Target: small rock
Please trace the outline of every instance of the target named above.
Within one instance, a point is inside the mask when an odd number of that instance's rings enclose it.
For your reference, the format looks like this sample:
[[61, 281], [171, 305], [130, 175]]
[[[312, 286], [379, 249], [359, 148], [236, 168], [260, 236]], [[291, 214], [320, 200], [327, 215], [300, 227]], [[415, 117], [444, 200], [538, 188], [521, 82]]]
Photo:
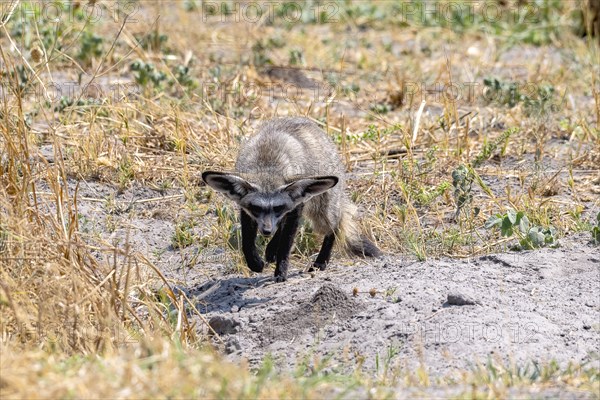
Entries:
[[241, 345], [238, 338], [234, 336], [228, 339], [225, 345], [225, 351], [227, 354], [231, 354], [241, 350]]
[[236, 333], [239, 322], [233, 318], [218, 315], [213, 317], [209, 321], [209, 326], [219, 335], [225, 335], [229, 334]]
[[467, 50], [467, 54], [470, 56], [478, 56], [482, 53], [481, 52], [478, 48], [474, 46], [470, 46]]
[[46, 159], [46, 161], [50, 164], [54, 163], [55, 161], [54, 153], [52, 145], [44, 145], [39, 148], [39, 156]]
[[183, 294], [187, 297], [191, 297], [191, 293], [189, 289], [186, 288], [181, 286], [173, 286], [173, 288], [172, 289], [174, 294], [177, 295]]
[[591, 326], [589, 325], [583, 325], [583, 329], [588, 330], [592, 329], [591, 328]]
[[480, 305], [481, 303], [468, 295], [463, 293], [454, 292], [448, 294], [447, 299], [447, 303], [450, 305], [462, 306], [467, 305]]
[[240, 310], [239, 306], [235, 305], [234, 304], [231, 308], [231, 312], [234, 313], [240, 312], [238, 311]]

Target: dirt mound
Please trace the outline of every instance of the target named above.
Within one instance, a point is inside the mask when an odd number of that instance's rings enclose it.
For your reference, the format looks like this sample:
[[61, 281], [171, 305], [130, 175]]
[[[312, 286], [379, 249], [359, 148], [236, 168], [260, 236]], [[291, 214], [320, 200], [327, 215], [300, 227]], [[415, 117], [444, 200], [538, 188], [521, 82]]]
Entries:
[[357, 305], [355, 301], [339, 288], [331, 284], [325, 284], [314, 294], [309, 304], [306, 305], [306, 308], [310, 308], [312, 313], [331, 314], [335, 314], [342, 318], [351, 316], [356, 310]]
[[301, 302], [299, 305], [290, 310], [281, 312], [273, 318], [266, 321], [263, 325], [265, 335], [263, 335], [264, 340], [270, 343], [277, 340], [291, 340], [298, 336], [308, 333], [315, 334], [319, 329], [332, 324], [337, 324], [351, 317], [363, 307], [339, 288], [332, 284], [326, 283], [316, 291], [310, 300]]

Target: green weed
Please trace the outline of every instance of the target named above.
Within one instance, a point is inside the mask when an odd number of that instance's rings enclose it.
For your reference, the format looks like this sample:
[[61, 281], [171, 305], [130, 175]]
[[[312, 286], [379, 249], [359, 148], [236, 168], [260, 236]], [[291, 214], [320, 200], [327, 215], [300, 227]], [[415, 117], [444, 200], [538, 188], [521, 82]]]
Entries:
[[489, 101], [512, 108], [521, 103], [527, 116], [543, 116], [556, 112], [560, 102], [556, 97], [555, 87], [548, 85], [542, 85], [530, 84], [522, 86], [515, 82], [503, 82], [495, 78], [485, 78], [483, 82], [486, 89], [485, 94], [485, 98]]
[[84, 31], [80, 38], [80, 49], [77, 57], [81, 62], [85, 63], [89, 63], [92, 59], [102, 57], [103, 51], [104, 39], [101, 37], [91, 32]]
[[146, 63], [140, 60], [137, 60], [130, 65], [130, 70], [134, 72], [135, 82], [142, 86], [147, 87], [150, 83], [155, 88], [159, 88], [163, 82], [167, 79], [166, 75], [162, 71], [158, 71], [155, 66], [151, 63]]
[[193, 229], [196, 225], [191, 221], [184, 221], [176, 224], [174, 233], [171, 238], [171, 244], [174, 249], [181, 249], [189, 246], [193, 244], [196, 238]]
[[491, 217], [486, 221], [485, 225], [486, 229], [499, 228], [502, 236], [507, 237], [516, 236], [519, 240], [519, 245], [513, 248], [517, 250], [529, 250], [549, 246], [554, 247], [558, 245], [556, 235], [556, 229], [551, 226], [544, 227], [540, 226], [531, 226], [529, 219], [523, 211], [517, 211], [509, 209], [506, 214], [497, 214]]
[[599, 212], [596, 217], [596, 222], [597, 224], [591, 230], [592, 238], [592, 242], [596, 245], [600, 244], [600, 212]]

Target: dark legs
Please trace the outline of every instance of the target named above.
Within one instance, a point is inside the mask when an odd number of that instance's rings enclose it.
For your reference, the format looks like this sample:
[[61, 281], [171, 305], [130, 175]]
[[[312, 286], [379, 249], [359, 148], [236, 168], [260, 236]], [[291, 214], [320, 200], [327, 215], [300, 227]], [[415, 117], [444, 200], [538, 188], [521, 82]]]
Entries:
[[282, 228], [278, 228], [275, 234], [266, 247], [265, 256], [267, 262], [272, 263], [276, 262], [277, 250], [278, 249], [281, 236], [281, 232]]
[[[275, 234], [266, 247], [265, 256], [267, 262], [276, 262], [275, 276], [276, 282], [282, 282], [286, 280], [289, 266], [289, 257], [300, 222], [303, 207], [300, 205], [294, 210], [287, 214], [277, 230]], [[242, 248], [248, 267], [255, 272], [262, 272], [264, 267], [264, 263], [257, 251], [256, 243], [257, 229], [257, 223], [242, 209], [241, 214], [242, 238]], [[330, 257], [332, 248], [335, 240], [335, 236], [333, 233], [326, 236], [321, 249], [314, 266], [324, 270]]]
[[318, 268], [322, 271], [325, 270], [330, 258], [334, 243], [335, 243], [335, 233], [332, 232], [324, 237], [323, 243], [321, 247], [320, 251], [314, 263], [310, 270], [312, 271]]
[[[299, 206], [285, 217], [276, 233], [267, 246], [265, 255], [268, 262], [276, 262], [275, 277], [277, 282], [281, 282], [286, 281], [289, 264], [289, 256], [299, 224], [300, 219], [302, 212], [302, 206]], [[248, 267], [255, 272], [262, 272], [264, 267], [264, 263], [257, 251], [256, 243], [257, 229], [257, 223], [242, 209], [241, 214], [242, 238], [242, 248]]]
[[264, 267], [264, 263], [259, 254], [256, 247], [257, 225], [255, 221], [242, 209], [241, 214], [242, 244], [242, 248], [248, 267], [255, 272], [262, 272]]
[[[295, 209], [289, 213], [288, 213], [276, 235], [279, 235], [276, 251], [276, 261], [275, 278], [277, 282], [282, 282], [286, 280], [289, 266], [289, 256], [299, 224], [302, 212], [302, 204]], [[267, 252], [271, 244], [270, 242], [267, 248]]]

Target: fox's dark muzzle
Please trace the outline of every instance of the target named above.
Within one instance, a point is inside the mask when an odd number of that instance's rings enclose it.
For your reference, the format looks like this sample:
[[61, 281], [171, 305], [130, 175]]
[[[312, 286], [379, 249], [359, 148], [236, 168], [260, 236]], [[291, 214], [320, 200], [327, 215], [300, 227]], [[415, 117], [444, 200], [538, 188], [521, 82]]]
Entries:
[[262, 227], [260, 230], [260, 233], [265, 236], [271, 236], [273, 232], [273, 230], [269, 228]]

